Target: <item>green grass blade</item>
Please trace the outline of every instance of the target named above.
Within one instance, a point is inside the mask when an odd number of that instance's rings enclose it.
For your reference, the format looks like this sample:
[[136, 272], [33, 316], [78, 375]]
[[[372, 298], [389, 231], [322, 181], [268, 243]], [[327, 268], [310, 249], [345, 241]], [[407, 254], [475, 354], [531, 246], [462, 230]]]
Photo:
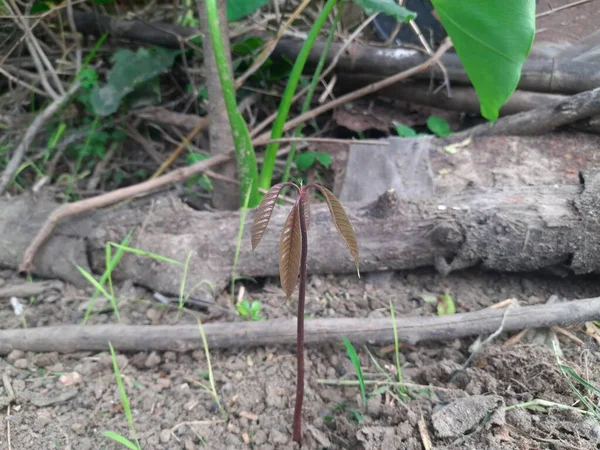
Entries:
[[235, 91], [225, 53], [223, 41], [221, 34], [216, 0], [206, 0], [206, 6], [210, 35], [226, 108], [231, 126], [236, 156], [240, 185], [241, 199], [245, 198], [247, 192], [250, 191], [250, 207], [258, 206], [261, 197], [258, 190], [258, 172], [255, 152], [251, 142], [250, 134], [246, 123], [237, 108]]
[[[279, 107], [277, 116], [273, 124], [271, 135], [271, 139], [280, 139], [283, 134], [283, 130], [293, 99], [294, 95], [305, 65], [311, 50], [321, 30], [327, 19], [337, 2], [337, 0], [327, 0], [311, 29], [297, 57], [291, 73]], [[267, 146], [265, 153], [263, 165], [260, 176], [260, 188], [270, 189], [279, 143], [272, 143]]]
[[394, 335], [394, 342], [395, 360], [396, 368], [397, 372], [398, 382], [400, 386], [400, 392], [405, 395], [406, 391], [403, 385], [403, 381], [402, 370], [400, 362], [399, 353], [399, 343], [397, 325], [395, 318], [395, 312], [391, 299], [389, 302], [390, 312], [392, 323]]
[[179, 261], [175, 260], [161, 255], [143, 250], [130, 247], [112, 242], [108, 243], [118, 249], [122, 249], [126, 252], [153, 259], [159, 261], [182, 266], [184, 264]]
[[[124, 253], [124, 249], [118, 249], [114, 257], [114, 258], [107, 259], [105, 263], [106, 267], [104, 272], [99, 282], [102, 287], [108, 281], [111, 292], [112, 294], [112, 273], [120, 261]], [[96, 299], [100, 291], [96, 289], [93, 294], [90, 302], [84, 316], [83, 325], [85, 325], [89, 319]], [[123, 240], [121, 244], [127, 246], [134, 231], [130, 230]], [[106, 255], [110, 257], [110, 252], [109, 248], [111, 244], [109, 241], [106, 246]]]
[[129, 400], [119, 371], [118, 363], [114, 349], [111, 343], [109, 341], [109, 348], [113, 365], [113, 369], [118, 387], [119, 392], [121, 401], [126, 418], [132, 435], [136, 441], [138, 450], [140, 448], [134, 426]]
[[[325, 65], [331, 44], [336, 33], [337, 28], [345, 3], [342, 3], [342, 5], [339, 9], [331, 26], [330, 31], [314, 73], [301, 109], [301, 114], [308, 112], [322, 72]], [[297, 144], [296, 142], [292, 142], [290, 151], [287, 158], [281, 182], [287, 182], [289, 179], [290, 170], [293, 163], [295, 161]], [[294, 131], [294, 137], [301, 137], [303, 125], [298, 125]]]
[[210, 353], [206, 336], [201, 322], [198, 318], [198, 327], [200, 332], [203, 345], [207, 362], [209, 381], [212, 394], [216, 404], [222, 414], [223, 420], [227, 421], [227, 413], [221, 404], [219, 398], [214, 378], [213, 370], [210, 357]]
[[107, 298], [108, 298], [113, 308], [117, 320], [120, 320], [120, 317], [117, 304], [116, 303], [116, 299], [107, 292], [104, 288], [93, 276], [80, 266], [77, 266], [77, 268], [82, 275], [94, 286], [94, 288]]
[[113, 440], [127, 448], [133, 450], [139, 450], [141, 449], [137, 445], [121, 435], [112, 431], [104, 431], [103, 434], [104, 436]]
[[85, 58], [82, 63], [81, 71], [82, 71], [87, 68], [92, 59], [93, 59], [100, 48], [108, 37], [109, 33], [103, 33], [97, 41], [91, 51]]
[[190, 251], [187, 256], [185, 261], [183, 275], [180, 287], [179, 298], [179, 306], [178, 304], [179, 309], [183, 308], [184, 304], [185, 296], [185, 289], [186, 285], [187, 277], [190, 261], [192, 256], [192, 252]]
[[248, 210], [251, 192], [252, 191], [248, 190], [240, 213], [240, 223], [237, 236], [236, 245], [232, 270], [231, 283], [231, 294], [233, 299], [235, 292], [234, 294], [235, 283], [237, 279], [237, 268], [242, 242], [243, 233], [244, 231], [246, 218]]
[[358, 356], [354, 347], [350, 341], [344, 336], [342, 338], [345, 345], [348, 356], [352, 363], [356, 373], [358, 379], [361, 398], [364, 407], [366, 407], [366, 396], [364, 378], [362, 370]]

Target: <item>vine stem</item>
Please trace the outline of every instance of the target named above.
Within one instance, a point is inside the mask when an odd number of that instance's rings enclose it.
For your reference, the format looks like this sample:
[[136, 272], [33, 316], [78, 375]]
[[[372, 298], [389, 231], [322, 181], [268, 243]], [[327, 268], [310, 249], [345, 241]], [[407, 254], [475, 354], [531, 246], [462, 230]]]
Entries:
[[304, 204], [306, 197], [306, 188], [302, 188], [298, 197], [301, 235], [301, 256], [297, 322], [297, 380], [295, 406], [293, 424], [293, 440], [298, 443], [301, 443], [302, 431], [302, 408], [304, 389], [304, 319], [307, 273], [307, 257], [308, 249], [306, 216], [305, 218]]

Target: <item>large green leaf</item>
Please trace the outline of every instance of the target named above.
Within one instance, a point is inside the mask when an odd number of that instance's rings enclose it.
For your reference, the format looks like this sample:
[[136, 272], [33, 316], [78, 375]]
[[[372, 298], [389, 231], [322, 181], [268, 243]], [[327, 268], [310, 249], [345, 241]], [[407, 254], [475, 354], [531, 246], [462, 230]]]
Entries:
[[487, 120], [497, 120], [499, 108], [505, 103], [515, 90], [519, 80], [522, 67], [529, 53], [535, 33], [535, 0], [432, 0], [435, 10], [452, 41], [459, 57], [478, 95], [481, 107], [481, 113]]
[[113, 66], [108, 75], [106, 85], [100, 88], [96, 87], [91, 91], [90, 100], [96, 114], [100, 116], [106, 116], [116, 112], [123, 98], [140, 86], [158, 75], [173, 65], [176, 55], [180, 52], [161, 48], [153, 49], [140, 49], [135, 53], [129, 50], [118, 50], [113, 57]]
[[401, 22], [408, 22], [416, 18], [416, 14], [413, 12], [408, 10], [401, 6], [394, 0], [351, 0], [355, 3], [362, 7], [367, 15], [371, 15], [377, 13], [383, 13], [392, 17]]
[[269, 0], [228, 0], [227, 5], [227, 17], [228, 21], [236, 21], [241, 19], [251, 14], [257, 10], [261, 7], [268, 3]]

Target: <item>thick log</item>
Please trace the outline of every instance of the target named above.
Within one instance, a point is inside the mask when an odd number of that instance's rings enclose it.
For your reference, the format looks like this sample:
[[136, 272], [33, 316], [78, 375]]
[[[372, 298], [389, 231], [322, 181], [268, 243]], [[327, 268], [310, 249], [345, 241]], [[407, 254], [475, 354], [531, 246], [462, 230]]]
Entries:
[[[0, 355], [4, 355], [13, 350], [70, 353], [78, 351], [107, 351], [109, 341], [118, 351], [170, 351], [183, 352], [203, 348], [198, 327], [194, 325], [160, 326], [135, 326], [119, 325], [77, 326], [64, 326], [6, 330], [0, 332]], [[435, 317], [416, 317], [396, 319], [399, 340], [413, 345], [425, 341], [448, 341], [473, 335], [490, 334], [501, 328], [504, 332], [512, 332], [524, 329], [574, 324], [600, 319], [600, 298], [594, 298], [567, 302], [523, 307], [512, 307], [507, 310], [485, 309], [480, 311]], [[293, 344], [296, 340], [295, 319], [280, 319], [263, 322], [238, 322], [205, 324], [203, 327], [210, 349]], [[307, 321], [305, 325], [305, 343], [318, 344], [340, 342], [344, 335], [356, 344], [386, 344], [394, 341], [393, 325], [390, 318], [368, 319], [340, 319], [318, 319]]]
[[[498, 189], [473, 189], [443, 198], [416, 202], [395, 201], [389, 198], [368, 205], [346, 204], [359, 241], [361, 271], [408, 269], [433, 265], [443, 272], [479, 265], [483, 268], [502, 271], [533, 271], [561, 265], [575, 273], [588, 273], [600, 270], [600, 174], [591, 173], [582, 178], [586, 182], [578, 185], [521, 186]], [[226, 285], [230, 277], [239, 221], [239, 213], [196, 212], [175, 199], [163, 196], [148, 202], [129, 203], [118, 208], [93, 212], [62, 224], [37, 256], [35, 263], [40, 275], [77, 280], [77, 264], [99, 273], [103, 271], [105, 246], [108, 241], [120, 242], [130, 230], [134, 231], [131, 246], [183, 261], [188, 253], [192, 253], [187, 285], [209, 280], [218, 291]], [[17, 267], [28, 243], [55, 204], [45, 200], [22, 197], [15, 200], [0, 200], [0, 266]], [[331, 224], [327, 206], [314, 204], [309, 239], [309, 270], [313, 273], [352, 273], [355, 269], [347, 250]], [[250, 251], [249, 226], [245, 229], [240, 253], [238, 274], [252, 277], [278, 275], [278, 250], [279, 234], [289, 208], [282, 205], [275, 210], [269, 227], [256, 251]], [[122, 279], [127, 278], [150, 288], [175, 293], [179, 291], [182, 267], [156, 261], [151, 258], [129, 255], [124, 258], [113, 277]], [[249, 224], [254, 214], [250, 212], [247, 219]]]

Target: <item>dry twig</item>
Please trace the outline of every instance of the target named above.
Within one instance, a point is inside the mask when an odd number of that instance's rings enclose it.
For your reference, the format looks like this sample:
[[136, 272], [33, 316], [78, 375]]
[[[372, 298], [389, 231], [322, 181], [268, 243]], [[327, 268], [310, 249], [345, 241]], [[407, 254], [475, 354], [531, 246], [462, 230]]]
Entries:
[[44, 123], [54, 115], [62, 105], [72, 97], [79, 88], [80, 84], [77, 80], [66, 93], [52, 102], [48, 107], [38, 114], [27, 130], [21, 142], [14, 152], [10, 160], [0, 178], [0, 195], [4, 192], [18, 168], [28, 148]]
[[[106, 350], [108, 340], [120, 351], [173, 351], [182, 352], [202, 348], [202, 341], [196, 325], [157, 326], [105, 325], [83, 327], [76, 325], [60, 325], [62, 326], [4, 330], [0, 330], [0, 354], [5, 354], [17, 348], [23, 351], [44, 352], [55, 351], [65, 353]], [[508, 316], [504, 311], [489, 308], [480, 311], [441, 316], [396, 319], [399, 339], [410, 344], [440, 339], [448, 341], [474, 335], [493, 333], [501, 327], [507, 332], [528, 328], [538, 328], [584, 322], [600, 318], [600, 297], [559, 303], [514, 308]], [[288, 345], [296, 341], [294, 319], [279, 319], [260, 322], [209, 323], [203, 326], [210, 348], [229, 348], [270, 345]], [[364, 319], [335, 318], [337, 319], [313, 319], [306, 323], [306, 343], [340, 342], [342, 334], [356, 344], [368, 343], [372, 344], [387, 343], [394, 341], [394, 328], [390, 318]]]

